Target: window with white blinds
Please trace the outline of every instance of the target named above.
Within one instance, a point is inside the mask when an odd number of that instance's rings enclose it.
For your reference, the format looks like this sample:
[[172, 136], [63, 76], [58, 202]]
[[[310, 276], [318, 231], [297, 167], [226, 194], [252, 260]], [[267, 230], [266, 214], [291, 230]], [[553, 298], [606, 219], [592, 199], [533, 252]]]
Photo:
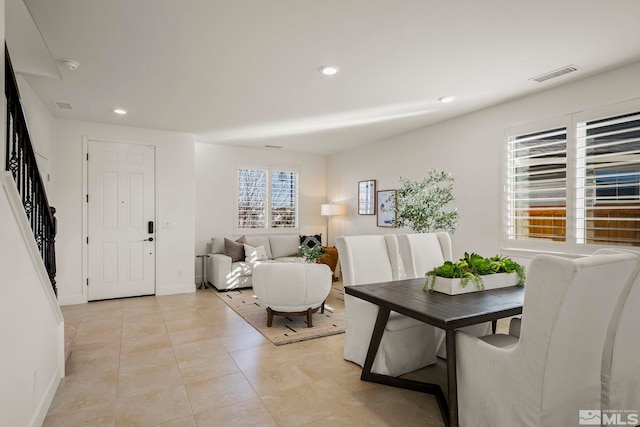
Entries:
[[298, 173], [294, 171], [268, 168], [238, 167], [238, 188], [237, 225], [238, 229], [275, 228], [297, 228]]
[[640, 246], [640, 112], [626, 114], [577, 123], [577, 146], [576, 161], [577, 169], [576, 211], [577, 244], [596, 244]]
[[508, 137], [508, 169], [507, 192], [508, 209], [507, 220], [507, 239], [540, 239], [558, 241], [566, 241], [567, 183], [567, 127], [561, 127], [525, 134]]
[[549, 122], [507, 130], [506, 140], [507, 148], [504, 227], [505, 247], [532, 249], [547, 249], [573, 253], [588, 253], [600, 246], [640, 246], [640, 101], [631, 101], [554, 119]]

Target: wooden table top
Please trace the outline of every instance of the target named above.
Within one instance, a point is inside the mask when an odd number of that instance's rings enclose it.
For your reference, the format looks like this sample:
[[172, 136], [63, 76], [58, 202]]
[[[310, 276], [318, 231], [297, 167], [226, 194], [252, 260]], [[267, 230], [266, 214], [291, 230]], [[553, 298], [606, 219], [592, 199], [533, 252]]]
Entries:
[[446, 330], [450, 330], [483, 322], [511, 316], [521, 314], [524, 296], [524, 287], [516, 286], [457, 295], [449, 295], [423, 289], [427, 278], [417, 278], [361, 285], [345, 286], [345, 293], [394, 311]]

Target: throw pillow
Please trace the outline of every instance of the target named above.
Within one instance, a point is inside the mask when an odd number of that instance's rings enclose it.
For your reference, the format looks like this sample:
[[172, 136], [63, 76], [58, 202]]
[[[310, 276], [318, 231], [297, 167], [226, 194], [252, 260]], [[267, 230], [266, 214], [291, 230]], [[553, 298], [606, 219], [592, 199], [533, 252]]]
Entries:
[[247, 241], [244, 235], [239, 238], [235, 242], [226, 238], [224, 240], [224, 248], [225, 246], [224, 254], [232, 258], [232, 262], [237, 262], [245, 260], [245, 256], [243, 244]]
[[246, 244], [244, 244], [245, 261], [250, 262], [263, 261], [268, 259], [264, 246], [253, 247]]
[[315, 235], [300, 235], [300, 245], [307, 248], [312, 248], [316, 246], [322, 246], [321, 239], [321, 234], [317, 234]]

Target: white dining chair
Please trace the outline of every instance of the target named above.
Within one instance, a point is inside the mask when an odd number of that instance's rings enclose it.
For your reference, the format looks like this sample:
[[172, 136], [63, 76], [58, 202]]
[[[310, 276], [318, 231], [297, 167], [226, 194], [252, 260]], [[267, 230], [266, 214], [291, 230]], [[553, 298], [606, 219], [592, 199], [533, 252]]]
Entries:
[[602, 357], [610, 322], [620, 296], [628, 281], [636, 275], [639, 259], [631, 254], [602, 254], [572, 260], [564, 258], [544, 255], [534, 257], [528, 269], [520, 336], [494, 335], [478, 338], [460, 331], [456, 332], [459, 417], [461, 427], [533, 427], [553, 427], [579, 424], [579, 410], [601, 410], [601, 373]]
[[[446, 261], [452, 261], [452, 247], [450, 235], [445, 232], [438, 232], [436, 233], [426, 233], [400, 234], [396, 235], [398, 242], [398, 246], [406, 277], [409, 278], [418, 278], [425, 277], [426, 282], [425, 274], [434, 268], [441, 265]], [[444, 330], [435, 327], [436, 353], [438, 357], [446, 358], [446, 345], [445, 341], [446, 335]], [[484, 323], [463, 328], [464, 331], [475, 336], [482, 336], [491, 333], [491, 322]]]
[[[434, 327], [392, 311], [386, 326], [372, 369], [373, 373], [396, 376], [436, 363], [434, 332]], [[343, 283], [345, 287], [395, 280], [405, 278], [395, 235], [368, 235], [366, 236], [340, 236], [336, 240], [342, 271]], [[345, 294], [345, 335], [344, 358], [363, 367], [378, 312], [378, 307], [361, 299]]]

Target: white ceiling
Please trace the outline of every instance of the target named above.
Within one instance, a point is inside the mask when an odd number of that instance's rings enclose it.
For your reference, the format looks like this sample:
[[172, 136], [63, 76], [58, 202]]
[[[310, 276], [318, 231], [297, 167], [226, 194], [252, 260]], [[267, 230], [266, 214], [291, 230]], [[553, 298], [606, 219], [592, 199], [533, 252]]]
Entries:
[[[640, 0], [155, 0], [23, 0], [6, 0], [6, 37], [16, 72], [21, 72], [55, 117], [195, 133], [197, 141], [256, 147], [279, 145], [288, 150], [328, 154], [351, 148], [631, 62], [640, 60]], [[573, 64], [580, 70], [541, 84], [530, 78]], [[317, 68], [328, 63], [340, 66], [340, 72], [331, 78], [321, 75]], [[77, 71], [69, 71], [55, 62], [68, 57], [81, 63]], [[20, 21], [20, 13], [34, 20], [29, 37]], [[457, 96], [454, 102], [443, 105], [437, 98], [447, 95]], [[128, 109], [127, 116], [117, 116], [111, 111], [117, 107]], [[71, 103], [72, 110], [57, 109], [55, 102]], [[38, 48], [36, 28], [44, 41]]]

